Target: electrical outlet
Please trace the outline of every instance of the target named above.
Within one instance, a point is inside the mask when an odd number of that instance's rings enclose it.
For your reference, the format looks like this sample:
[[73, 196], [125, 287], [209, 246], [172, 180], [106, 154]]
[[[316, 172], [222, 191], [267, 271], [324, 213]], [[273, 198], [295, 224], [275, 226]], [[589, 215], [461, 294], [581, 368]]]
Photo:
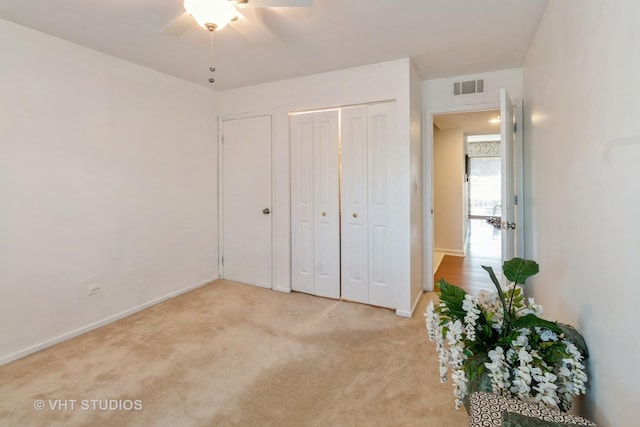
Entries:
[[96, 295], [102, 293], [103, 289], [103, 288], [102, 284], [92, 284], [94, 285], [89, 285], [87, 288], [87, 296], [91, 296]]

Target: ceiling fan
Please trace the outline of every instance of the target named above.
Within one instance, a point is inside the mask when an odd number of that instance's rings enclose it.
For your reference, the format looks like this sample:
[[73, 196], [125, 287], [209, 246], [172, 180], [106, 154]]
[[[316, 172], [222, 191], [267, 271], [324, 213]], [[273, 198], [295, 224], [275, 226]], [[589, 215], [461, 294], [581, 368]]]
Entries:
[[237, 20], [239, 13], [238, 9], [247, 8], [288, 7], [305, 7], [313, 5], [313, 0], [184, 0], [184, 6], [185, 12], [176, 18], [161, 31], [161, 35], [177, 37], [181, 35], [196, 22], [197, 24], [211, 32], [222, 29], [230, 22]]

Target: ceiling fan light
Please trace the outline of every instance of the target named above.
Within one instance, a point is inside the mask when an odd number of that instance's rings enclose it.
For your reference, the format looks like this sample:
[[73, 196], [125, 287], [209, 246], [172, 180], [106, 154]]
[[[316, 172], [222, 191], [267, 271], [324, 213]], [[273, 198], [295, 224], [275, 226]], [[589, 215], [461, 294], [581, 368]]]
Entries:
[[184, 7], [187, 12], [192, 15], [198, 24], [204, 28], [208, 29], [208, 25], [213, 24], [217, 30], [224, 28], [230, 21], [236, 17], [236, 8], [227, 0], [184, 0]]

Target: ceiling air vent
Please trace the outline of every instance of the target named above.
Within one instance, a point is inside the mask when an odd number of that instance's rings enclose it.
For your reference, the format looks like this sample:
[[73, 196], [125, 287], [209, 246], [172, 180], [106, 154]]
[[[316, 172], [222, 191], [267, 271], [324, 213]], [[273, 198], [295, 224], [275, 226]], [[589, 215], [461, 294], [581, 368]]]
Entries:
[[477, 80], [472, 80], [461, 82], [454, 82], [454, 95], [464, 95], [469, 94], [484, 93], [484, 79]]

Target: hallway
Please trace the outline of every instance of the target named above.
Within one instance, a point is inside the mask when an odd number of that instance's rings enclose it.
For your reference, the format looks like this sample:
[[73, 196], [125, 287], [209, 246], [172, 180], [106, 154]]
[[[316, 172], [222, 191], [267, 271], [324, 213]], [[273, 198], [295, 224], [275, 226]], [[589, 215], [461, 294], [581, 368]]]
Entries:
[[443, 278], [448, 282], [458, 286], [470, 293], [476, 293], [482, 289], [494, 290], [495, 286], [482, 266], [491, 266], [501, 280], [501, 245], [500, 232], [495, 229], [483, 219], [471, 218], [469, 222], [469, 236], [465, 257], [445, 255], [434, 275], [434, 284]]

